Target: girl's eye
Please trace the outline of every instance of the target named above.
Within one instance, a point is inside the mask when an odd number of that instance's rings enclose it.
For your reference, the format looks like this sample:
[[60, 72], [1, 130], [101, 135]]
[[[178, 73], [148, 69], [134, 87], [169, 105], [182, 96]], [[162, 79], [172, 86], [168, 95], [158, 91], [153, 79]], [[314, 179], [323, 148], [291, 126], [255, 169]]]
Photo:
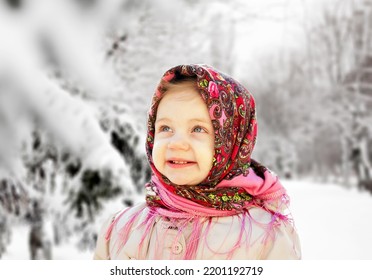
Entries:
[[159, 129], [160, 132], [171, 132], [171, 128], [168, 126], [161, 126]]
[[195, 127], [193, 130], [193, 132], [201, 133], [205, 132], [203, 133], [207, 132], [205, 129], [199, 126]]

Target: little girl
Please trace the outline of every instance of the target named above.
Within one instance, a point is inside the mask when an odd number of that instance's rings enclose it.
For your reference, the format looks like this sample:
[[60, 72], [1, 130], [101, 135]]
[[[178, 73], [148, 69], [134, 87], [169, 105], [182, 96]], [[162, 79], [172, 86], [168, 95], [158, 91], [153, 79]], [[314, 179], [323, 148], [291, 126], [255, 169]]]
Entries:
[[99, 259], [293, 259], [301, 259], [301, 254], [299, 240], [288, 209], [289, 199], [277, 176], [251, 158], [251, 154], [256, 141], [257, 129], [255, 103], [251, 94], [240, 84], [230, 77], [206, 65], [181, 65], [168, 70], [162, 78], [153, 98], [148, 118], [148, 127], [146, 148], [148, 158], [153, 174], [151, 180], [146, 186], [146, 202], [137, 206], [125, 209], [111, 217], [103, 228], [98, 238], [94, 258]]

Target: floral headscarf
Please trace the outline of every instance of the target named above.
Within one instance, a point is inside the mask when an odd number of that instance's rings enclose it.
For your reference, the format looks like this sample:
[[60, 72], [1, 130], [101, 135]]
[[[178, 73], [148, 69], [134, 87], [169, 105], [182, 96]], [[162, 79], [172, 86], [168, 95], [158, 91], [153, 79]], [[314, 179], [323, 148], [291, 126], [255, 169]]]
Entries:
[[[240, 212], [249, 205], [256, 202], [255, 198], [266, 199], [274, 199], [285, 193], [277, 178], [267, 171], [265, 167], [252, 160], [251, 156], [257, 135], [257, 125], [255, 103], [253, 96], [238, 82], [232, 78], [206, 65], [179, 65], [169, 70], [164, 74], [152, 100], [152, 104], [149, 112], [148, 123], [148, 135], [146, 144], [147, 154], [153, 174], [152, 180], [147, 186], [148, 193], [147, 198], [148, 205], [163, 208], [175, 212], [183, 212], [195, 214], [202, 216], [221, 216], [232, 215]], [[152, 157], [152, 151], [154, 143], [156, 114], [160, 101], [165, 93], [164, 84], [174, 82], [182, 77], [195, 77], [198, 89], [208, 109], [215, 133], [215, 150], [212, 167], [207, 177], [199, 184], [195, 186], [179, 186], [172, 183], [155, 168]]]

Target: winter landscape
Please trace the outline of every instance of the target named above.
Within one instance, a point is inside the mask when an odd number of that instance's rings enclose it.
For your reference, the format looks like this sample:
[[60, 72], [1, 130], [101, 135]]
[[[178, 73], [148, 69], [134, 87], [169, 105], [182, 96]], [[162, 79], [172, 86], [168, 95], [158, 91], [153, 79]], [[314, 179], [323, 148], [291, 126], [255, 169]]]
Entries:
[[37, 0], [31, 1], [5, 0], [0, 2], [0, 127], [0, 260], [50, 259], [91, 259], [100, 225], [109, 215], [123, 208], [144, 200], [144, 184], [151, 178], [144, 147], [146, 114], [153, 91], [162, 73], [171, 66], [184, 63], [203, 63], [212, 65], [240, 80], [255, 96], [258, 109], [259, 134], [253, 157], [267, 166], [279, 175], [291, 198], [291, 209], [301, 240], [303, 259], [318, 260], [372, 260], [372, 252], [372, 80], [372, 0], [303, 0], [221, 1], [169, 0], [153, 1], [111, 0]]

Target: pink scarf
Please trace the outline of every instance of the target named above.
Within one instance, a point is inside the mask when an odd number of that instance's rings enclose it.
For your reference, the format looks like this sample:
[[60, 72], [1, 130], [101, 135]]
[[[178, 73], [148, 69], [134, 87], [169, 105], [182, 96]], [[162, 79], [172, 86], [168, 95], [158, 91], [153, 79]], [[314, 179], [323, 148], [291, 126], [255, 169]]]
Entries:
[[[176, 194], [163, 186], [162, 182], [155, 176], [152, 177], [152, 184], [157, 188], [157, 194], [163, 206], [157, 211], [164, 216], [176, 218], [187, 218], [191, 216], [205, 216], [209, 217], [218, 216], [227, 216], [234, 215], [241, 212], [245, 209], [254, 205], [259, 206], [264, 206], [263, 202], [277, 199], [285, 194], [285, 190], [282, 186], [277, 177], [272, 175], [269, 171], [265, 171], [263, 179], [254, 173], [252, 168], [246, 177], [240, 176], [234, 178], [230, 180], [224, 180], [214, 187], [214, 193], [225, 193], [230, 190], [234, 190], [240, 185], [242, 190], [249, 194], [249, 198], [245, 205], [238, 204], [238, 207], [228, 210], [218, 210], [212, 207], [206, 207], [182, 196]], [[257, 201], [261, 201], [261, 205], [257, 205]], [[151, 192], [156, 188], [152, 187], [149, 192]], [[209, 189], [208, 194], [213, 193]], [[199, 191], [199, 195], [203, 192]]]

